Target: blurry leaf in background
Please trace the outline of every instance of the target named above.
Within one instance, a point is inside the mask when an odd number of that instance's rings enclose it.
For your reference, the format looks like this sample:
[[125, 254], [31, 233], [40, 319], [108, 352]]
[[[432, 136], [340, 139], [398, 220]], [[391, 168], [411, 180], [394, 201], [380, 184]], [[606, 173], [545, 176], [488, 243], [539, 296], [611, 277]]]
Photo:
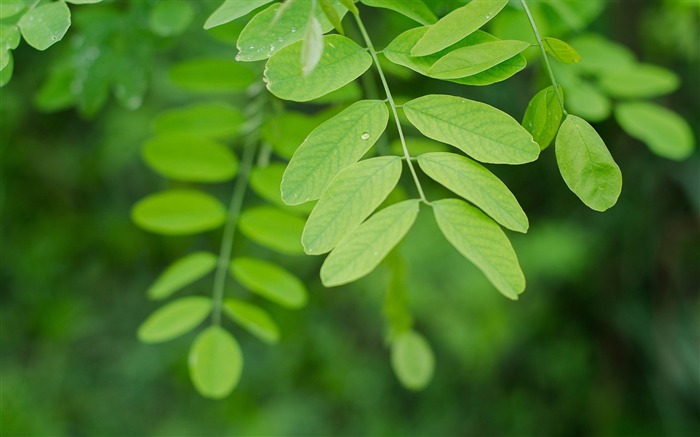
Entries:
[[244, 116], [238, 108], [228, 104], [216, 102], [212, 103], [202, 103], [168, 110], [159, 114], [153, 122], [155, 133], [174, 134], [187, 134], [209, 138], [222, 139], [230, 138], [236, 135], [244, 121]]
[[154, 33], [160, 36], [167, 37], [177, 35], [184, 32], [193, 20], [195, 13], [194, 8], [190, 2], [185, 0], [159, 0], [151, 11], [149, 18], [149, 26]]
[[246, 209], [242, 213], [239, 220], [239, 229], [243, 235], [255, 242], [282, 254], [296, 255], [304, 253], [301, 242], [301, 238], [304, 226], [304, 220], [297, 215], [291, 214], [274, 207], [266, 206], [259, 206]]
[[167, 341], [178, 337], [192, 330], [204, 320], [211, 311], [211, 298], [202, 296], [190, 296], [177, 299], [166, 304], [152, 313], [141, 325], [138, 330], [138, 337], [140, 341], [147, 343], [155, 343]]
[[238, 257], [231, 260], [230, 270], [233, 277], [251, 291], [277, 304], [289, 309], [297, 309], [306, 305], [307, 295], [306, 287], [296, 276], [279, 266], [270, 262], [252, 258]]
[[238, 383], [242, 372], [243, 364], [243, 358], [240, 347], [234, 337], [218, 325], [213, 325], [201, 332], [197, 337], [191, 347], [188, 359], [190, 374], [193, 383], [198, 392], [205, 397], [215, 399], [220, 399], [228, 396]]
[[11, 54], [9, 50], [14, 50], [19, 45], [20, 39], [20, 33], [19, 28], [15, 25], [10, 25], [0, 24], [0, 70], [4, 69], [10, 61]]
[[369, 6], [391, 9], [424, 25], [434, 24], [438, 19], [428, 6], [421, 0], [362, 0], [360, 2]]
[[403, 386], [411, 390], [417, 391], [425, 388], [433, 377], [435, 362], [432, 350], [425, 338], [421, 335], [413, 331], [407, 331], [394, 337], [391, 343], [391, 363], [397, 377]]
[[148, 289], [147, 293], [150, 298], [158, 300], [167, 298], [179, 290], [205, 276], [214, 270], [217, 262], [217, 256], [209, 252], [195, 252], [181, 258], [169, 265], [160, 275]]
[[303, 216], [307, 216], [315, 206], [315, 202], [308, 202], [304, 204], [292, 206], [285, 204], [282, 200], [280, 190], [280, 186], [286, 166], [280, 163], [272, 163], [265, 167], [256, 167], [251, 171], [249, 183], [252, 190], [263, 199], [287, 211]]
[[226, 315], [239, 325], [244, 328], [264, 342], [272, 344], [277, 343], [279, 339], [279, 328], [266, 312], [261, 308], [252, 304], [232, 298], [228, 298], [224, 302], [223, 310]]
[[27, 43], [38, 50], [45, 50], [63, 38], [71, 24], [71, 14], [69, 9], [64, 1], [60, 0], [55, 2], [47, 3], [38, 6], [30, 10], [21, 17], [17, 24], [21, 31], [22, 35]]
[[236, 19], [244, 16], [256, 9], [272, 1], [273, 0], [250, 0], [246, 1], [234, 0], [225, 0], [212, 14], [207, 20], [203, 28], [208, 29], [225, 24]]
[[181, 88], [189, 91], [207, 93], [217, 93], [238, 92], [243, 90], [258, 79], [257, 75], [245, 65], [230, 59], [220, 58], [200, 58], [187, 60], [173, 66], [169, 74], [171, 82]]
[[215, 229], [223, 225], [226, 216], [226, 212], [222, 204], [212, 196], [196, 190], [169, 190], [150, 195], [136, 203], [132, 209], [132, 219], [136, 225], [148, 231], [166, 235], [180, 235], [195, 234], [205, 231]]

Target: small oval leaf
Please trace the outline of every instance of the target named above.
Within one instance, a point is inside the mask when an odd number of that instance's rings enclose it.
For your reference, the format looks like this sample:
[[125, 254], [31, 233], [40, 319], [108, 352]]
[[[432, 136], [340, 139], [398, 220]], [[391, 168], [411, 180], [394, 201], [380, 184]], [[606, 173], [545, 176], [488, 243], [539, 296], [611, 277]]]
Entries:
[[178, 64], [171, 68], [169, 75], [170, 79], [176, 86], [189, 91], [208, 93], [237, 92], [242, 91], [258, 79], [257, 74], [244, 65], [231, 59], [219, 58], [202, 58], [188, 60]]
[[167, 267], [164, 271], [149, 288], [147, 292], [148, 296], [152, 299], [163, 299], [168, 297], [177, 291], [203, 277], [215, 269], [217, 258], [214, 254], [207, 252], [196, 252], [179, 259]]
[[303, 253], [303, 248], [301, 244], [301, 237], [304, 226], [304, 220], [295, 215], [290, 214], [273, 207], [264, 206], [247, 209], [241, 215], [239, 221], [239, 229], [246, 237], [264, 246], [281, 253], [294, 255]]
[[580, 62], [581, 58], [580, 54], [571, 46], [565, 42], [555, 38], [550, 37], [546, 37], [541, 40], [546, 51], [559, 61], [566, 64], [571, 64]]
[[225, 209], [221, 203], [212, 196], [196, 190], [170, 190], [151, 195], [139, 201], [132, 209], [131, 217], [135, 224], [144, 229], [153, 232], [166, 235], [179, 235], [194, 234], [209, 230], [216, 229], [224, 223], [226, 215]]
[[236, 323], [264, 342], [273, 344], [278, 342], [279, 338], [279, 328], [267, 313], [261, 308], [255, 305], [235, 299], [229, 298], [224, 301], [224, 313]]
[[230, 265], [231, 273], [235, 279], [251, 291], [273, 302], [290, 309], [298, 309], [307, 304], [307, 290], [301, 281], [291, 273], [275, 264], [265, 261], [252, 258], [241, 257], [233, 259]]
[[527, 42], [514, 40], [499, 40], [460, 48], [452, 51], [441, 58], [432, 65], [428, 71], [429, 76], [441, 79], [456, 79], [478, 74], [503, 62], [519, 54], [531, 45]]
[[160, 113], [155, 119], [153, 125], [157, 134], [186, 134], [215, 139], [223, 139], [230, 138], [236, 135], [245, 118], [240, 110], [230, 105], [221, 103], [203, 103], [180, 108], [173, 109]]
[[27, 12], [21, 17], [17, 24], [25, 40], [29, 45], [38, 50], [45, 50], [63, 38], [71, 24], [71, 14], [69, 9], [65, 2], [60, 0], [54, 2], [42, 4]]
[[[522, 124], [525, 129], [531, 134], [542, 150], [549, 146], [556, 136], [563, 117], [563, 111], [555, 92], [553, 86], [549, 86], [536, 94], [529, 103], [525, 112]], [[564, 94], [559, 86], [560, 95]]]
[[428, 343], [423, 336], [413, 331], [407, 331], [398, 335], [392, 340], [391, 347], [391, 361], [392, 367], [400, 383], [407, 389], [416, 391], [421, 390], [426, 387], [433, 377], [434, 369], [434, 358], [433, 353]]
[[139, 340], [145, 343], [157, 343], [170, 340], [185, 334], [193, 329], [203, 321], [211, 311], [211, 299], [203, 296], [190, 296], [177, 299], [168, 303], [154, 312], [140, 325], [137, 335]]
[[610, 70], [601, 75], [599, 79], [599, 83], [602, 89], [611, 97], [623, 99], [640, 98], [650, 98], [665, 95], [677, 90], [680, 85], [680, 79], [675, 73], [669, 70], [655, 65], [647, 64], [633, 64], [626, 68]]
[[234, 337], [220, 326], [214, 325], [200, 333], [193, 343], [189, 353], [188, 362], [191, 379], [196, 390], [204, 397], [215, 399], [220, 399], [229, 395], [239, 382], [243, 366], [243, 358], [240, 347]]
[[422, 24], [427, 25], [435, 23], [437, 18], [430, 8], [421, 0], [361, 0], [362, 3], [368, 6], [390, 9], [416, 21]]

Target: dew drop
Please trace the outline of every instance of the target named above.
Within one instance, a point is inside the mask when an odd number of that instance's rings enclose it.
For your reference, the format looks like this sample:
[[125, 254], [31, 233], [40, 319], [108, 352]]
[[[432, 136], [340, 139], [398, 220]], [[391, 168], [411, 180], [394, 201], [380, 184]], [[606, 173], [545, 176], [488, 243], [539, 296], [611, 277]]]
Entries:
[[298, 30], [294, 27], [292, 27], [291, 30], [292, 33], [294, 33]]
[[237, 61], [241, 61], [242, 60], [242, 56], [241, 53], [239, 53], [235, 56], [235, 60]]
[[283, 38], [282, 37], [278, 37], [277, 40], [278, 42], [282, 42], [283, 40]]
[[361, 136], [361, 139], [364, 140], [368, 140], [370, 138], [370, 134], [368, 132], [364, 132]]

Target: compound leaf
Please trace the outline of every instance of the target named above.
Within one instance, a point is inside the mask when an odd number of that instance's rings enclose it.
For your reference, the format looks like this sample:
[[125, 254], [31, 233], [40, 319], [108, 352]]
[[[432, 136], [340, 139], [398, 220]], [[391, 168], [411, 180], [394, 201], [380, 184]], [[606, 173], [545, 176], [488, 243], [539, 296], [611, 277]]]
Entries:
[[358, 279], [370, 273], [403, 238], [414, 223], [419, 211], [419, 200], [414, 199], [404, 201], [390, 206], [376, 213], [350, 233], [333, 249], [323, 264], [320, 272], [321, 280], [326, 287], [341, 285]]
[[416, 21], [422, 24], [427, 25], [435, 23], [438, 19], [429, 7], [421, 0], [361, 0], [362, 3], [368, 6], [390, 9]]
[[308, 218], [307, 222], [302, 235], [302, 244], [306, 253], [313, 255], [322, 254], [331, 250], [347, 235], [351, 232], [380, 205], [398, 183], [402, 171], [401, 160], [398, 156], [384, 156], [361, 161], [349, 166], [343, 170], [333, 179]]
[[428, 76], [442, 79], [456, 79], [477, 74], [495, 66], [519, 54], [531, 45], [527, 42], [514, 40], [499, 40], [460, 48], [450, 52], [438, 60], [428, 69]]
[[391, 361], [392, 367], [400, 383], [407, 389], [417, 391], [425, 388], [432, 378], [434, 371], [434, 356], [429, 344], [423, 336], [411, 330], [398, 334], [392, 341], [391, 346]]
[[215, 399], [220, 399], [229, 395], [239, 382], [243, 366], [243, 358], [240, 347], [234, 337], [219, 325], [213, 325], [201, 332], [194, 341], [189, 352], [188, 361], [190, 376], [196, 390], [204, 397]]
[[21, 31], [23, 37], [28, 44], [38, 50], [45, 50], [63, 38], [71, 24], [71, 14], [66, 2], [60, 1], [43, 4], [25, 13], [20, 19], [17, 24]]
[[281, 185], [282, 200], [289, 205], [296, 205], [319, 198], [324, 190], [336, 174], [349, 165], [356, 162], [374, 145], [386, 128], [389, 115], [385, 102], [377, 100], [367, 100], [354, 103], [337, 115], [323, 123], [311, 132], [294, 154], [284, 174]]
[[214, 11], [205, 22], [204, 29], [209, 29], [229, 22], [246, 15], [259, 7], [271, 2], [273, 0], [249, 0], [245, 1], [237, 0], [225, 0], [221, 6]]
[[494, 286], [505, 296], [515, 301], [525, 288], [525, 279], [519, 265], [517, 257], [507, 237], [500, 226], [478, 209], [458, 199], [445, 199], [432, 202], [436, 220], [439, 228], [448, 241], [466, 258], [479, 268]]
[[225, 314], [232, 320], [258, 338], [267, 343], [276, 343], [279, 339], [279, 328], [268, 314], [261, 308], [255, 305], [236, 299], [229, 298], [224, 301], [223, 309]]
[[451, 145], [463, 151], [478, 161], [489, 163], [522, 164], [536, 160], [540, 151], [539, 146], [528, 132], [515, 120], [507, 114], [489, 105], [479, 102], [448, 95], [428, 95], [410, 101], [403, 106], [407, 118], [422, 133], [428, 137]]
[[251, 291], [273, 302], [290, 309], [298, 309], [307, 304], [307, 290], [299, 279], [291, 273], [275, 264], [254, 258], [240, 257], [232, 260], [230, 266], [231, 273], [235, 279]]
[[179, 259], [168, 266], [165, 270], [147, 290], [148, 296], [152, 299], [163, 299], [168, 297], [177, 291], [203, 277], [215, 269], [217, 258], [213, 253], [201, 251], [193, 253]]
[[239, 221], [239, 229], [248, 238], [264, 246], [281, 253], [294, 255], [303, 253], [303, 249], [301, 243], [301, 237], [304, 226], [304, 220], [299, 217], [269, 206], [261, 206], [245, 210], [241, 215]]
[[169, 190], [150, 195], [136, 203], [132, 209], [131, 216], [135, 224], [148, 231], [166, 235], [181, 235], [194, 234], [218, 228], [225, 222], [226, 211], [222, 204], [215, 198], [199, 190]]
[[168, 303], [154, 312], [140, 325], [137, 335], [140, 341], [147, 343], [157, 343], [170, 340], [185, 334], [193, 329], [203, 321], [211, 311], [211, 299], [203, 296], [187, 296]]
[[558, 165], [563, 178], [569, 188], [573, 192], [590, 208], [597, 211], [605, 211], [615, 204], [621, 192], [622, 184], [622, 177], [621, 172], [602, 139], [590, 124], [577, 116], [569, 115], [563, 122], [556, 139], [555, 151]]
[[418, 162], [422, 170], [433, 179], [444, 186], [480, 208], [493, 219], [506, 228], [519, 232], [527, 232], [528, 226], [528, 219], [515, 197], [504, 183], [487, 169], [478, 163], [466, 157], [452, 153], [438, 152], [425, 154], [418, 157]]
[[[561, 106], [554, 90], [553, 86], [549, 86], [536, 94], [529, 103], [525, 112], [522, 124], [525, 129], [531, 134], [542, 150], [548, 147], [555, 138], [562, 120], [563, 113]], [[560, 95], [563, 90], [559, 87]]]

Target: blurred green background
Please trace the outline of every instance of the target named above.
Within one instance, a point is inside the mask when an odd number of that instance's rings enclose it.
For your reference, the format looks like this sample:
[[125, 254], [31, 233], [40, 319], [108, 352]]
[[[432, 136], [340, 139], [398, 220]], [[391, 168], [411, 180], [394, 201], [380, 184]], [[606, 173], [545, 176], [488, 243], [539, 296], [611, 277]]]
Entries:
[[[269, 306], [282, 330], [282, 342], [271, 347], [234, 328], [245, 355], [244, 378], [231, 396], [220, 402], [198, 397], [188, 378], [186, 356], [194, 334], [158, 346], [139, 344], [135, 329], [157, 305], [146, 298], [145, 290], [165, 266], [196, 246], [218, 252], [219, 232], [197, 237], [162, 238], [137, 229], [129, 220], [130, 207], [140, 198], [169, 185], [142, 164], [139, 149], [150, 133], [152, 119], [160, 110], [201, 98], [175, 89], [166, 77], [169, 65], [204, 53], [232, 58], [236, 50], [230, 43], [243, 22], [209, 33], [200, 27], [217, 2], [193, 2], [194, 20], [177, 35], [159, 35], [148, 20], [153, 1], [73, 7], [73, 26], [64, 40], [43, 54], [22, 45], [15, 51], [15, 77], [0, 91], [2, 244], [1, 375], [3, 436], [205, 436], [226, 435], [617, 436], [700, 436], [700, 153], [678, 163], [654, 155], [641, 143], [627, 136], [611, 117], [595, 125], [623, 171], [624, 188], [617, 206], [603, 214], [590, 211], [568, 190], [559, 175], [552, 148], [545, 151], [537, 162], [518, 168], [492, 168], [513, 191], [530, 218], [530, 233], [511, 236], [529, 284], [518, 303], [505, 299], [441, 237], [426, 210], [399, 250], [406, 260], [408, 295], [417, 329], [430, 340], [437, 360], [435, 378], [422, 393], [403, 390], [391, 370], [381, 309], [389, 273], [383, 268], [351, 286], [324, 290], [317, 277], [319, 258], [274, 256], [241, 237], [233, 250], [273, 257], [303, 277], [310, 290], [310, 305], [296, 313]], [[699, 7], [695, 1], [604, 2], [577, 28], [550, 17], [550, 35], [566, 39], [591, 30], [628, 46], [640, 60], [675, 70], [683, 82], [679, 90], [656, 101], [681, 114], [699, 135], [700, 91]], [[51, 72], [80, 54], [81, 39], [111, 25], [114, 34], [104, 40], [142, 71], [149, 88], [138, 110], [109, 97], [109, 83], [64, 100], [54, 97], [50, 113], [37, 95]], [[520, 119], [530, 98], [544, 84], [539, 60], [534, 57], [528, 69], [506, 82], [480, 89], [450, 85], [416, 76], [390, 76], [391, 85], [402, 98], [440, 91], [489, 102]], [[364, 8], [370, 31], [379, 48], [413, 24], [389, 12]], [[209, 278], [190, 287], [190, 292], [209, 294]], [[231, 183], [212, 188], [221, 199], [228, 199]], [[438, 12], [451, 1], [432, 2]], [[236, 284], [230, 283], [227, 292], [236, 295]]]

